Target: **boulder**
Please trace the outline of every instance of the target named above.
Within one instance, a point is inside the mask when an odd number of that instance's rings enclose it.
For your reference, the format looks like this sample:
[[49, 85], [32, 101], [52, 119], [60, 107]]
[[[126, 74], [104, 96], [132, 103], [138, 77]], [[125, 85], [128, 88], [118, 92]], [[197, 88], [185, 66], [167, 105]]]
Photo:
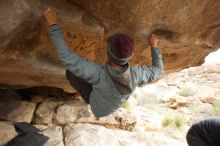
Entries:
[[62, 127], [58, 126], [52, 126], [54, 127], [50, 127], [42, 131], [43, 135], [47, 136], [48, 138], [49, 136], [49, 140], [43, 145], [46, 146], [64, 146], [63, 140], [63, 136]]
[[89, 124], [70, 124], [64, 127], [65, 139], [64, 138], [66, 146], [76, 146], [74, 145], [86, 146], [90, 145], [95, 146], [100, 146], [104, 145], [113, 146], [119, 146], [119, 142], [118, 142], [117, 138], [112, 131], [102, 126]]
[[147, 36], [152, 33], [157, 34], [160, 40], [159, 46], [162, 51], [164, 62], [165, 72], [171, 72], [188, 67], [202, 64], [206, 55], [211, 52], [216, 50], [220, 45], [220, 20], [219, 18], [220, 4], [219, 0], [209, 0], [205, 1], [195, 0], [190, 1], [184, 0], [176, 0], [175, 2], [168, 0], [159, 1], [157, 0], [148, 1], [144, 0], [134, 1], [120, 1], [110, 0], [106, 1], [94, 0], [77, 0], [79, 1], [69, 0], [38, 1], [32, 0], [9, 0], [0, 2], [0, 44], [0, 85], [4, 86], [8, 85], [15, 88], [23, 88], [37, 86], [48, 86], [62, 88], [69, 92], [75, 91], [68, 83], [65, 76], [65, 68], [58, 59], [48, 36], [48, 27], [42, 15], [44, 9], [48, 7], [53, 8], [57, 10], [62, 30], [67, 43], [70, 48], [81, 56], [97, 62], [102, 63], [106, 61], [106, 41], [109, 36], [117, 32], [123, 32], [131, 36], [135, 42], [135, 50], [133, 59], [131, 61], [131, 65], [150, 65], [150, 50], [147, 41]]
[[75, 122], [78, 119], [83, 117], [84, 118], [92, 117], [93, 113], [92, 115], [91, 109], [83, 100], [78, 97], [77, 98], [73, 98], [68, 100], [62, 101], [65, 102], [61, 105], [57, 107], [56, 112], [54, 116], [54, 122], [58, 124], [66, 124]]
[[70, 100], [57, 107], [56, 113], [54, 115], [54, 123], [64, 125], [62, 124], [77, 123], [87, 123], [99, 125], [102, 125], [106, 127], [112, 128], [131, 129], [135, 127], [136, 121], [135, 115], [132, 114], [132, 113], [125, 109], [121, 108], [115, 112], [107, 116], [100, 118], [95, 117], [92, 113], [91, 109], [92, 108], [84, 103], [81, 103], [81, 101], [74, 100]]
[[78, 117], [78, 115], [82, 108], [81, 106], [72, 106], [64, 104], [65, 105], [62, 105], [57, 108], [57, 112], [54, 118], [55, 122], [59, 124], [66, 124], [75, 122], [75, 121]]
[[17, 134], [13, 125], [3, 122], [0, 122], [0, 130], [1, 128], [0, 133], [0, 144], [1, 146], [5, 145], [9, 142], [14, 138], [18, 135]]
[[32, 119], [34, 112], [36, 104], [34, 103], [25, 101], [9, 100], [10, 101], [1, 102], [0, 105], [0, 118], [6, 120], [14, 122], [25, 122], [29, 123], [33, 120]]
[[56, 111], [56, 108], [61, 104], [63, 103], [56, 101], [47, 100], [45, 101], [39, 105], [39, 106], [35, 112], [35, 115], [34, 122], [38, 124], [49, 124], [53, 123], [53, 117]]

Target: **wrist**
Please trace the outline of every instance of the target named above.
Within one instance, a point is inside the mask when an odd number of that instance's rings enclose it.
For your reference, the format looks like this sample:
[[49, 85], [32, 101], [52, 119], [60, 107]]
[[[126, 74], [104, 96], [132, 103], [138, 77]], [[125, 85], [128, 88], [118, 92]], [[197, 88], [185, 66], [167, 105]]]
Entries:
[[53, 24], [51, 24], [50, 27], [51, 27], [59, 24], [55, 23]]
[[158, 48], [158, 45], [151, 45], [151, 48]]

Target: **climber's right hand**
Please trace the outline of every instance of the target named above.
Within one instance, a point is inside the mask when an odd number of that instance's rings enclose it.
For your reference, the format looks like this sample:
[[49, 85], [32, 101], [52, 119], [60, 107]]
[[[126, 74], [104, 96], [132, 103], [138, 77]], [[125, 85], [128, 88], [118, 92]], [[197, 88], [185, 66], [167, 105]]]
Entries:
[[156, 35], [155, 34], [151, 34], [148, 40], [149, 44], [151, 47], [152, 48], [157, 48], [158, 47], [157, 42], [158, 44], [158, 39]]
[[57, 14], [55, 10], [53, 10], [50, 8], [49, 8], [44, 11], [44, 15], [47, 21], [50, 26], [57, 24], [58, 24], [57, 18]]

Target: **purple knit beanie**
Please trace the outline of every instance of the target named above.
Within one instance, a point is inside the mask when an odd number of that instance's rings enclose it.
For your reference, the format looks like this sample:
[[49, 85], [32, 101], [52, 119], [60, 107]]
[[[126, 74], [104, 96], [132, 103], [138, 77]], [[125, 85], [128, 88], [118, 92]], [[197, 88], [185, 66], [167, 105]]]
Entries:
[[124, 65], [128, 63], [128, 62], [132, 57], [133, 50], [134, 46], [134, 41], [130, 37], [125, 34], [121, 33], [116, 33], [110, 37], [108, 41], [107, 52], [110, 60], [111, 60], [117, 64], [122, 65]]

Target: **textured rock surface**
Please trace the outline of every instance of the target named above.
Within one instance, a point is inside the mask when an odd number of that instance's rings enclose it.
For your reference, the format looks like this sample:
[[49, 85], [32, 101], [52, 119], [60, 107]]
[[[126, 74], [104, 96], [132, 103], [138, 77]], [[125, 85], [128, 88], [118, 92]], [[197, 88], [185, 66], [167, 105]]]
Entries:
[[110, 128], [117, 128], [124, 129], [128, 130], [128, 129], [132, 130], [135, 126], [136, 124], [136, 120], [135, 115], [128, 111], [128, 110], [121, 108], [115, 112], [108, 116], [104, 117], [98, 119], [92, 114], [91, 107], [83, 102], [78, 98], [74, 99], [64, 100], [60, 100], [48, 99], [41, 103], [35, 111], [34, 117], [32, 121], [33, 123], [38, 124], [42, 124], [51, 125], [55, 124], [59, 125], [63, 125], [71, 123], [88, 123], [92, 124], [101, 125]]
[[60, 102], [52, 101], [44, 101], [44, 102], [40, 104], [38, 108], [35, 112], [35, 116], [36, 114], [34, 121], [36, 122], [34, 123], [43, 124], [48, 124], [52, 123], [53, 117], [55, 113], [56, 107], [61, 104]]
[[[220, 75], [220, 69], [219, 64], [213, 65], [209, 65], [203, 64], [202, 66], [185, 69], [179, 72], [170, 74], [159, 80], [157, 83], [145, 86], [145, 87], [137, 89], [133, 96], [137, 97], [138, 104], [146, 108], [148, 112], [142, 116], [140, 116], [142, 121], [142, 128], [146, 126], [146, 129], [152, 129], [151, 123], [155, 124], [162, 118], [162, 122], [164, 116], [173, 114], [165, 114], [171, 111], [165, 108], [171, 108], [180, 113], [187, 119], [189, 123], [197, 122], [205, 117], [214, 116], [219, 116], [220, 112], [219, 100], [220, 98], [220, 88], [219, 84], [220, 80], [218, 79]], [[142, 112], [138, 110], [134, 114], [139, 116]], [[161, 109], [160, 108], [161, 102], [167, 105]], [[139, 125], [139, 118], [137, 118], [137, 125]], [[157, 119], [155, 123], [153, 119]], [[157, 100], [157, 102], [154, 101]], [[156, 116], [156, 118], [153, 117]]]
[[[130, 111], [121, 108], [116, 112], [109, 116], [98, 119], [93, 116], [89, 107], [77, 97], [75, 98], [58, 98], [47, 96], [44, 97], [45, 101], [39, 104], [35, 111], [35, 119], [37, 115], [41, 115], [43, 120], [47, 121], [48, 125], [33, 125], [41, 130], [42, 133], [50, 138], [46, 145], [51, 146], [57, 145], [61, 146], [66, 145], [92, 145], [104, 145], [143, 146], [187, 146], [185, 139], [187, 131], [192, 124], [210, 116], [219, 116], [220, 112], [220, 103], [218, 102], [220, 95], [220, 81], [219, 79], [220, 69], [218, 64], [210, 66], [204, 65], [183, 70], [179, 72], [170, 74], [161, 79], [156, 83], [148, 85], [142, 88], [138, 88], [129, 100], [129, 105], [124, 107], [129, 109]], [[4, 90], [0, 89], [0, 100], [10, 100], [15, 105], [6, 104], [2, 107], [3, 101], [0, 101], [0, 109], [3, 109], [0, 113], [11, 111], [15, 111], [13, 107], [17, 105], [14, 98], [19, 99], [17, 94], [11, 90]], [[1, 128], [2, 125], [0, 121], [0, 129], [6, 128], [7, 132], [12, 130], [11, 125], [7, 126], [3, 124], [3, 128]], [[5, 141], [4, 140], [1, 135], [6, 134], [2, 131], [0, 131], [0, 143]], [[60, 123], [54, 120], [58, 113], [60, 117]], [[42, 101], [35, 97], [28, 100], [37, 101]], [[174, 111], [170, 106], [176, 103], [176, 108]], [[81, 109], [75, 113], [71, 111], [75, 108]], [[19, 98], [22, 100], [25, 100], [24, 96]], [[39, 120], [37, 124], [41, 124], [41, 121]], [[17, 115], [20, 119], [19, 111]], [[16, 109], [20, 111], [20, 107]]]
[[92, 116], [91, 109], [89, 110], [90, 112], [90, 116], [82, 116], [75, 121], [77, 123], [88, 123], [93, 124], [102, 125], [109, 128], [118, 128], [122, 129], [131, 130], [135, 127], [137, 121], [135, 115], [128, 111], [128, 110], [121, 108], [115, 112], [108, 116], [97, 119], [93, 114]]
[[36, 104], [31, 102], [21, 101], [11, 100], [9, 101], [1, 101], [0, 106], [0, 118], [6, 120], [14, 122], [25, 122], [29, 123], [33, 120], [32, 119]]
[[98, 146], [106, 145], [107, 144], [109, 146], [119, 146], [119, 141], [118, 143], [117, 138], [112, 131], [107, 129], [104, 127], [97, 125], [85, 124], [81, 124], [71, 125], [71, 124], [64, 127], [65, 137], [65, 142], [66, 146], [73, 146], [78, 145], [85, 146], [89, 145]]
[[42, 132], [43, 134], [44, 135], [49, 137], [49, 140], [43, 145], [46, 146], [64, 146], [63, 140], [63, 136], [62, 127], [58, 126], [53, 126], [55, 127], [51, 127], [46, 129]]
[[5, 145], [10, 141], [17, 136], [17, 134], [13, 125], [8, 124], [3, 122], [0, 122], [0, 130], [1, 128], [0, 133], [0, 144], [1, 146]]
[[65, 139], [66, 146], [73, 146], [77, 145], [84, 146], [90, 145], [97, 146], [103, 146], [107, 145], [112, 146], [122, 146], [120, 145], [127, 146], [168, 146], [166, 145], [174, 146], [178, 145], [179, 146], [183, 146], [187, 145], [182, 142], [184, 141], [179, 141], [175, 139], [171, 138], [167, 136], [162, 133], [148, 132], [145, 133], [141, 132], [131, 132], [120, 130], [111, 130], [104, 127], [98, 125], [84, 124], [78, 124], [74, 125], [70, 124], [64, 127]]
[[78, 115], [80, 111], [83, 108], [79, 106], [77, 107], [75, 107], [67, 105], [62, 105], [58, 107], [57, 112], [55, 116], [55, 121], [60, 124], [62, 124], [73, 123], [78, 117]]
[[162, 49], [166, 71], [168, 72], [187, 67], [201, 64], [208, 53], [217, 49], [220, 45], [220, 0], [203, 0], [205, 1], [195, 0], [190, 1], [184, 0], [177, 0], [173, 1], [167, 0], [156, 0], [148, 1], [144, 0], [132, 1], [128, 1], [124, 0], [120, 1], [108, 0], [110, 1], [92, 0], [80, 0], [76, 1], [72, 0], [61, 0], [45, 1], [41, 0], [37, 1], [33, 0], [9, 0], [0, 2], [0, 63], [0, 83], [4, 85], [12, 85], [16, 87], [39, 86], [54, 86], [62, 88], [68, 91], [73, 91], [65, 78], [65, 70], [58, 60], [48, 37], [47, 26], [42, 16], [42, 12], [44, 8], [49, 7], [55, 8], [58, 12], [65, 37], [69, 46], [75, 51], [81, 55], [95, 61], [104, 62], [106, 57], [105, 52], [105, 44], [108, 36], [116, 32], [124, 32], [132, 36], [136, 42], [134, 58], [132, 59], [131, 64], [140, 65], [150, 65], [150, 60], [149, 49], [146, 41], [146, 37], [153, 32], [157, 34], [161, 40], [159, 45]]

